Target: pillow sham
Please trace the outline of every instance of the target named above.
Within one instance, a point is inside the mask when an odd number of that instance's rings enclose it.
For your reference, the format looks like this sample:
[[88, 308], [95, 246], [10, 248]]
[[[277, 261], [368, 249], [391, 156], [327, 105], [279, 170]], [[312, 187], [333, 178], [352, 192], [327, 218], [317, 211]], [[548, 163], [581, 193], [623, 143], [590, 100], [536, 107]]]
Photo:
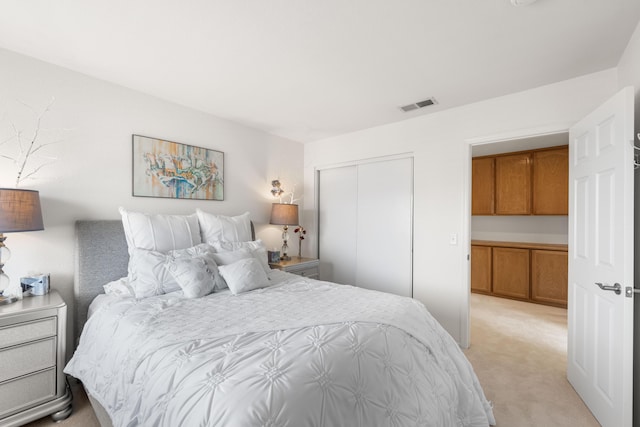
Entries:
[[241, 242], [226, 242], [220, 241], [211, 243], [211, 246], [215, 249], [217, 253], [221, 253], [240, 250], [244, 249], [249, 251], [253, 257], [257, 259], [267, 274], [271, 271], [268, 261], [268, 256], [267, 251], [261, 239], [255, 241]]
[[170, 251], [166, 253], [138, 248], [134, 248], [129, 260], [128, 271], [128, 281], [135, 297], [139, 299], [176, 291], [183, 289], [179, 282], [167, 267], [170, 261], [177, 258], [202, 258], [213, 277], [214, 285], [222, 289], [227, 287], [221, 276], [217, 273], [217, 266], [213, 257], [213, 248], [207, 244], [201, 244], [194, 247]]
[[246, 249], [239, 249], [239, 250], [223, 252], [216, 252], [212, 255], [215, 261], [219, 267], [231, 264], [243, 259], [252, 258], [252, 254], [250, 250]]
[[243, 259], [230, 264], [219, 266], [220, 273], [225, 280], [230, 290], [233, 294], [237, 294], [264, 287], [269, 286], [269, 280], [259, 261], [252, 257]]
[[134, 248], [130, 257], [128, 271], [128, 276], [129, 284], [133, 290], [136, 298], [140, 299], [176, 291], [181, 289], [179, 285], [165, 266], [169, 255], [161, 252], [137, 248]]
[[[188, 283], [190, 273], [184, 270], [188, 267], [184, 260], [198, 260], [197, 265], [193, 264], [194, 273], [198, 273], [202, 268], [206, 269], [208, 275], [213, 282], [213, 291], [217, 291], [228, 288], [225, 282], [219, 273], [217, 264], [214, 258], [214, 248], [210, 245], [204, 243], [194, 247], [185, 249], [171, 251], [168, 253], [167, 266], [187, 297], [192, 298], [197, 296], [192, 296], [194, 291], [197, 293], [202, 292], [195, 289], [186, 290], [185, 288], [198, 287], [204, 286], [204, 284], [192, 284]], [[202, 279], [194, 278], [196, 282]], [[172, 265], [175, 269], [171, 270]], [[201, 280], [207, 280], [206, 278]]]
[[134, 291], [128, 283], [128, 278], [124, 277], [108, 283], [102, 286], [106, 295], [112, 295], [122, 297], [134, 297], [135, 295]]
[[206, 243], [211, 243], [219, 241], [235, 242], [252, 241], [250, 217], [249, 212], [236, 216], [231, 217], [222, 215], [217, 215], [205, 212], [196, 208], [196, 213], [200, 228], [201, 236], [201, 240]]
[[121, 217], [130, 256], [135, 248], [164, 252], [171, 250], [189, 248], [202, 242], [197, 214], [185, 215], [150, 214], [128, 211], [120, 206], [119, 210]]
[[198, 298], [209, 294], [214, 291], [215, 283], [215, 276], [219, 274], [216, 266], [215, 272], [210, 270], [204, 256], [188, 257], [185, 256], [181, 257], [169, 257], [166, 264], [167, 269], [183, 291], [183, 295], [187, 298]]

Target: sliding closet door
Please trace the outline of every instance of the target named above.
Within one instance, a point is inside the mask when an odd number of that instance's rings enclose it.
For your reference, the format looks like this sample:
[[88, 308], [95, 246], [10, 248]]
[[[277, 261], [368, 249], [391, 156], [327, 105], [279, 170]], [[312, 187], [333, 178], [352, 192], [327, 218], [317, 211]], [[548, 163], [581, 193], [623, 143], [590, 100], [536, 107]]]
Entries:
[[357, 207], [357, 170], [355, 166], [322, 170], [319, 174], [319, 210], [318, 214], [319, 226], [319, 241], [320, 279], [343, 284], [356, 285], [356, 269], [357, 229], [356, 225]]
[[412, 296], [412, 220], [413, 162], [411, 158], [399, 159], [364, 163], [347, 167], [324, 169], [319, 172], [319, 198], [318, 202], [320, 279], [408, 296]]
[[412, 297], [412, 206], [413, 184], [413, 163], [411, 158], [398, 159], [358, 165], [358, 181], [356, 283], [360, 287]]

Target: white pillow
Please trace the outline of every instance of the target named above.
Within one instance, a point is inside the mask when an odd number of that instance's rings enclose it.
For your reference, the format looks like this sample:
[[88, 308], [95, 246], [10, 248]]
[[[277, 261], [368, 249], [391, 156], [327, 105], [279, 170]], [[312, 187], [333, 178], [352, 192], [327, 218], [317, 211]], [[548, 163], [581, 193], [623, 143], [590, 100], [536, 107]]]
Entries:
[[108, 283], [102, 286], [106, 295], [113, 295], [123, 297], [134, 297], [135, 295], [134, 291], [128, 283], [128, 279], [125, 277]]
[[215, 283], [215, 276], [219, 274], [216, 266], [215, 273], [209, 269], [204, 256], [188, 257], [169, 257], [166, 266], [183, 291], [185, 298], [198, 298], [209, 294], [214, 291]]
[[231, 217], [220, 215], [211, 214], [196, 208], [196, 212], [199, 223], [201, 233], [202, 241], [208, 243], [212, 243], [217, 241], [238, 242], [249, 241], [252, 239], [251, 232], [251, 226], [249, 212], [236, 216]]
[[148, 214], [128, 211], [121, 207], [120, 212], [130, 256], [135, 248], [164, 252], [171, 250], [189, 248], [202, 243], [198, 219], [196, 214], [186, 215], [174, 215]]
[[264, 287], [269, 286], [269, 280], [259, 261], [251, 257], [252, 258], [242, 259], [231, 264], [219, 266], [220, 273], [223, 277], [232, 293], [237, 294]]
[[240, 249], [240, 250], [224, 252], [217, 252], [213, 254], [214, 259], [218, 266], [222, 266], [231, 264], [243, 259], [253, 258], [251, 251], [247, 249]]
[[[171, 251], [168, 253], [167, 268], [172, 264], [179, 263], [181, 270], [185, 266], [178, 260], [187, 259], [198, 259], [202, 260], [214, 283], [213, 291], [217, 291], [228, 288], [225, 282], [219, 273], [217, 264], [214, 257], [214, 248], [210, 245], [204, 243], [194, 247], [185, 249]], [[175, 271], [170, 271], [180, 286], [185, 292], [185, 296], [192, 298], [192, 296], [187, 296], [192, 292], [185, 290], [185, 287], [191, 286], [186, 282], [188, 273], [186, 272], [176, 273], [182, 277], [182, 278], [177, 277]]]
[[217, 253], [222, 253], [231, 251], [235, 251], [243, 249], [249, 250], [252, 256], [258, 260], [267, 274], [271, 271], [268, 261], [268, 256], [267, 251], [261, 239], [255, 241], [243, 242], [226, 242], [220, 241], [211, 243], [211, 246], [215, 249]]
[[133, 290], [136, 298], [146, 298], [152, 296], [176, 291], [181, 289], [179, 285], [174, 278], [166, 268], [165, 265], [170, 255], [160, 252], [136, 248], [134, 248], [131, 254], [129, 262], [129, 272], [128, 276], [129, 284]]

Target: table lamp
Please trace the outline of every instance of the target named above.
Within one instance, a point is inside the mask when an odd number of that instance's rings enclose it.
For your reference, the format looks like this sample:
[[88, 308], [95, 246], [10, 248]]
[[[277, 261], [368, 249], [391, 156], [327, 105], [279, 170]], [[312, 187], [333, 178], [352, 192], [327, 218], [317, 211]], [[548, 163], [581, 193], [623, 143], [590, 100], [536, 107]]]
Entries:
[[287, 255], [288, 247], [287, 240], [288, 242], [288, 225], [299, 225], [298, 212], [298, 205], [292, 204], [273, 203], [272, 206], [270, 224], [277, 225], [284, 225], [282, 236], [283, 242], [281, 260], [289, 260], [292, 258]]
[[[4, 243], [7, 237], [3, 233], [33, 231], [44, 230], [39, 195], [38, 191], [17, 189], [0, 188], [0, 295], [11, 286], [10, 280], [3, 270], [4, 263], [10, 258], [11, 253]], [[18, 285], [15, 292], [11, 291], [11, 295], [5, 295], [0, 298], [0, 304], [15, 301], [21, 297], [21, 291], [18, 295], [14, 295], [17, 291]]]

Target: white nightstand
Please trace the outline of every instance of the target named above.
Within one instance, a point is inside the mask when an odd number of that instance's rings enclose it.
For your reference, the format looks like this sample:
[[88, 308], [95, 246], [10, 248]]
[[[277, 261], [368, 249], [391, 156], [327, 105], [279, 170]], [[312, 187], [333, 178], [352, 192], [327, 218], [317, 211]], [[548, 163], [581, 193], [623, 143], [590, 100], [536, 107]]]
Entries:
[[0, 306], [0, 426], [5, 427], [22, 425], [33, 420], [50, 415], [54, 421], [59, 421], [70, 416], [72, 409], [72, 398], [63, 370], [65, 362], [67, 306], [58, 293], [53, 291], [47, 295], [26, 297], [22, 300], [14, 303]]
[[319, 279], [319, 260], [317, 259], [292, 256], [290, 261], [285, 261], [282, 260], [277, 263], [271, 263], [269, 264], [272, 269], [277, 269], [302, 276], [315, 279]]

